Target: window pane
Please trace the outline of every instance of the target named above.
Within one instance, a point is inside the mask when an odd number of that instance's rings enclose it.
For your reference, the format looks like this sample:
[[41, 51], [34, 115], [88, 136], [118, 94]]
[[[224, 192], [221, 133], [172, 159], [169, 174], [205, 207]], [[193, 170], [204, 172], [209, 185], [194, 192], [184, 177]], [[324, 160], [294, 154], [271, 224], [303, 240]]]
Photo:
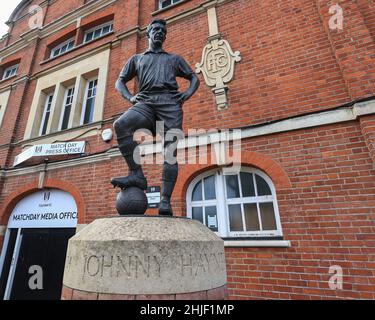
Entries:
[[228, 205], [229, 213], [230, 231], [243, 231], [243, 227], [241, 209], [241, 205], [239, 204], [235, 204], [237, 205]]
[[277, 230], [275, 216], [274, 212], [273, 203], [260, 203], [259, 205], [261, 214], [262, 224], [262, 229], [265, 230]]
[[53, 99], [53, 95], [49, 95], [48, 98], [48, 105], [47, 109], [50, 110], [52, 101]]
[[202, 182], [200, 181], [194, 188], [192, 197], [192, 201], [201, 201], [202, 199]]
[[94, 39], [100, 36], [101, 34], [102, 29], [97, 29], [99, 30], [95, 30], [94, 34], [93, 38], [94, 36]]
[[90, 33], [87, 33], [85, 38], [85, 42], [92, 40], [93, 34], [93, 32], [88, 32]]
[[216, 206], [212, 206], [208, 207], [205, 207], [205, 213], [206, 223], [207, 227], [211, 229], [213, 231], [218, 231], [217, 213]]
[[246, 230], [249, 231], [259, 231], [260, 229], [259, 218], [258, 220], [257, 205], [254, 203], [250, 203], [252, 204], [244, 204], [244, 212], [245, 216]]
[[46, 134], [48, 123], [50, 115], [51, 105], [52, 105], [53, 95], [49, 95], [46, 99], [45, 106], [44, 115], [42, 119], [40, 135], [42, 135]]
[[251, 197], [255, 196], [255, 191], [254, 187], [253, 176], [251, 173], [241, 172], [240, 175], [242, 190], [243, 197]]
[[71, 105], [67, 105], [69, 106], [66, 106], [64, 111], [62, 123], [61, 128], [61, 130], [67, 129], [68, 127], [69, 120], [71, 108]]
[[108, 25], [109, 26], [105, 26], [103, 29], [103, 34], [105, 34], [109, 32], [110, 30], [110, 26]]
[[238, 181], [237, 175], [226, 175], [226, 180], [227, 194], [228, 198], [238, 198], [240, 197]]
[[91, 123], [93, 120], [94, 113], [96, 85], [97, 85], [97, 79], [89, 81], [87, 89], [87, 97], [85, 107], [83, 122], [83, 124]]
[[85, 111], [83, 124], [91, 123], [93, 119], [94, 104], [95, 100], [94, 98], [89, 98], [91, 99], [87, 99], [86, 107]]
[[42, 130], [41, 135], [45, 135], [46, 132], [49, 119], [50, 112], [47, 112], [45, 116], [45, 117]]
[[204, 179], [204, 184], [205, 200], [209, 200], [216, 199], [215, 182], [215, 177], [214, 175]]
[[202, 207], [193, 207], [192, 210], [192, 218], [201, 222], [201, 223], [205, 223], [203, 221], [203, 211]]
[[161, 2], [161, 8], [164, 8], [170, 5], [171, 5], [171, 0], [165, 0]]
[[263, 178], [258, 175], [254, 175], [256, 176], [256, 180], [257, 186], [258, 196], [271, 195], [272, 195], [270, 188], [267, 183]]

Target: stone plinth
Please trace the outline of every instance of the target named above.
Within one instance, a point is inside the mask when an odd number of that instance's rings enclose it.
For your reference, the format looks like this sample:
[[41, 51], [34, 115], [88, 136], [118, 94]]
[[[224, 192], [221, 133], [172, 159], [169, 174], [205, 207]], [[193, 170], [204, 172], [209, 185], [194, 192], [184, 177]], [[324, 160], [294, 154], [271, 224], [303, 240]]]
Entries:
[[63, 299], [214, 299], [223, 299], [227, 296], [226, 286], [227, 278], [224, 251], [224, 242], [206, 227], [197, 221], [190, 219], [154, 216], [129, 216], [125, 217], [97, 219], [69, 240], [63, 283], [64, 285], [62, 295]]

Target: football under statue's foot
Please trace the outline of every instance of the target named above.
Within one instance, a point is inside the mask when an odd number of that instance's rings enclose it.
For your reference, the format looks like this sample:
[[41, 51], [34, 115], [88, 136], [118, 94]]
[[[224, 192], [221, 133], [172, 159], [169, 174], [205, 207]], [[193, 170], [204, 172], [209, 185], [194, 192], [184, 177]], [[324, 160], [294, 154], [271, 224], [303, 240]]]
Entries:
[[137, 187], [143, 190], [147, 190], [147, 182], [146, 178], [137, 176], [138, 175], [133, 174], [125, 177], [116, 177], [111, 180], [111, 184], [115, 187], [120, 187], [118, 188], [125, 189], [131, 187]]
[[173, 216], [173, 213], [172, 208], [170, 203], [171, 202], [164, 199], [162, 199], [159, 205], [159, 215], [168, 216]]

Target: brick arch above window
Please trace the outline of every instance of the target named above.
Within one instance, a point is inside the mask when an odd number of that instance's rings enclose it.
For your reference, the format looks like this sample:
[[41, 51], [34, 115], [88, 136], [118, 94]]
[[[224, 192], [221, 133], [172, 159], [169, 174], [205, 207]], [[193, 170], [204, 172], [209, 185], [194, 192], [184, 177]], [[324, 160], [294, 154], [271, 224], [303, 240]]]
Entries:
[[[38, 186], [38, 181], [36, 180], [11, 193], [4, 201], [3, 208], [0, 212], [0, 225], [7, 226], [9, 218], [13, 210], [17, 204], [21, 200], [28, 195], [41, 190]], [[77, 187], [73, 184], [68, 182], [56, 179], [46, 179], [44, 183], [43, 188], [48, 188], [59, 189], [67, 192], [71, 194], [76, 202], [78, 213], [78, 224], [82, 224], [85, 223], [86, 209], [83, 197], [81, 193]]]
[[[266, 155], [250, 151], [241, 151], [241, 164], [247, 166], [252, 166], [258, 168], [270, 177], [276, 189], [277, 190], [290, 189], [292, 186], [289, 177], [281, 165], [270, 157]], [[187, 189], [190, 183], [195, 177], [208, 170], [218, 168], [218, 165], [214, 164], [186, 164], [180, 171], [173, 196], [178, 199], [184, 199], [186, 196]]]

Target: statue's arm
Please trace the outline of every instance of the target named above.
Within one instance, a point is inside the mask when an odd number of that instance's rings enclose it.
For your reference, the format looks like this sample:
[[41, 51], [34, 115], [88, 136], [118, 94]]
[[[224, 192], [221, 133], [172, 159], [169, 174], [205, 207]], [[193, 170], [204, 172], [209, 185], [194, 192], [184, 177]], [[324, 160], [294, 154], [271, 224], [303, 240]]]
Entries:
[[136, 95], [131, 94], [126, 84], [126, 83], [132, 79], [136, 76], [136, 70], [135, 66], [136, 64], [135, 60], [136, 58], [134, 55], [125, 65], [121, 72], [117, 81], [116, 82], [115, 87], [116, 89], [124, 99], [126, 99], [132, 103], [136, 102], [135, 101]]
[[130, 92], [126, 84], [123, 79], [124, 78], [119, 77], [117, 81], [116, 82], [115, 87], [116, 89], [124, 99], [126, 99], [131, 102], [133, 103], [132, 99], [135, 97], [130, 93]]
[[190, 99], [191, 95], [192, 97], [199, 87], [200, 83], [200, 81], [198, 77], [194, 72], [192, 75], [191, 73], [190, 84], [190, 85], [188, 89], [184, 92], [181, 95], [182, 100], [185, 101], [189, 99]]
[[198, 77], [193, 71], [188, 64], [184, 59], [178, 56], [177, 55], [177, 60], [176, 64], [177, 68], [177, 76], [182, 77], [190, 81], [190, 85], [189, 87], [185, 92], [179, 93], [179, 99], [182, 103], [187, 100], [191, 98], [198, 88], [200, 84], [200, 81]]

